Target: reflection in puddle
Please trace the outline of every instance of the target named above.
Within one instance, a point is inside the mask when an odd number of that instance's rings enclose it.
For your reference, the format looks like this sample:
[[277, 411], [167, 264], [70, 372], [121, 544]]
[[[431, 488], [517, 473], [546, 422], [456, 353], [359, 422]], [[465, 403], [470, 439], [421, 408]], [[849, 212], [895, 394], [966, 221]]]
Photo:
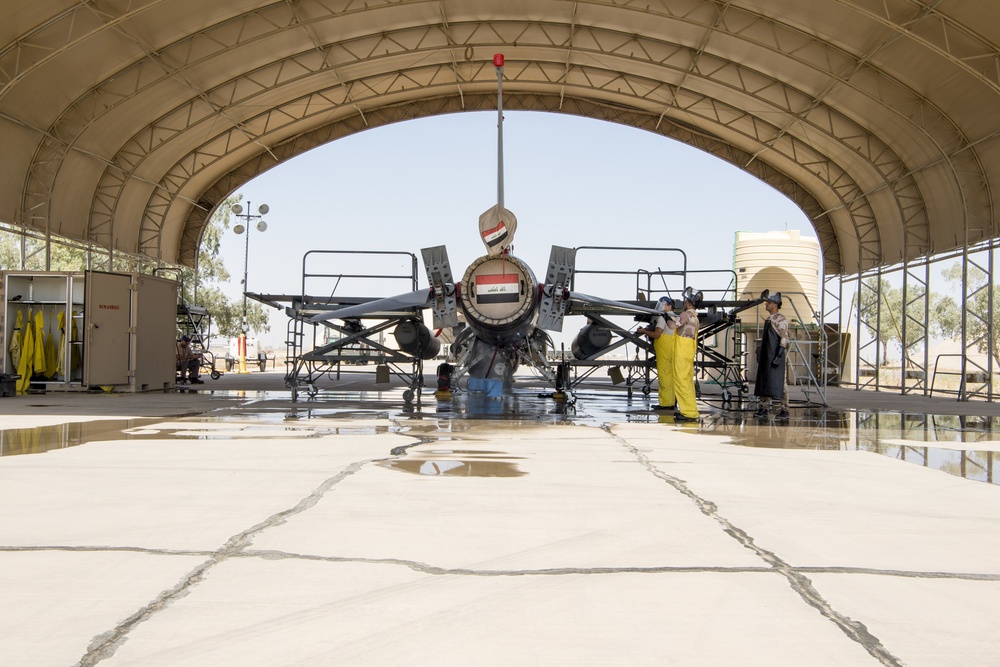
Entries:
[[[271, 439], [276, 441], [338, 435], [359, 436], [401, 432], [433, 439], [440, 448], [446, 440], [468, 441], [487, 440], [498, 426], [508, 430], [550, 424], [597, 426], [626, 422], [661, 423], [666, 430], [725, 435], [730, 443], [748, 447], [867, 451], [972, 480], [999, 483], [993, 467], [1000, 456], [1000, 417], [963, 416], [889, 412], [833, 410], [820, 407], [794, 407], [788, 421], [756, 420], [749, 409], [706, 410], [698, 423], [675, 425], [671, 416], [649, 410], [649, 399], [629, 400], [607, 393], [580, 393], [576, 406], [557, 402], [527, 389], [501, 399], [458, 393], [450, 401], [419, 400], [404, 411], [400, 392], [347, 392], [327, 394], [327, 400], [296, 404], [280, 392], [254, 394], [255, 402], [197, 416], [90, 421], [22, 429], [0, 430], [0, 456], [32, 454], [99, 441], [155, 439], [218, 440]], [[402, 458], [384, 463], [384, 467], [422, 475], [507, 477], [525, 475], [511, 457], [500, 452], [447, 450], [411, 451]], [[486, 424], [489, 432], [480, 437], [476, 432]]]
[[795, 410], [787, 425], [768, 420], [760, 422], [742, 414], [717, 414], [703, 419], [700, 428], [702, 432], [728, 435], [731, 443], [742, 446], [771, 448], [856, 451], [870, 452], [923, 466], [967, 479], [995, 484], [1000, 482], [994, 472], [995, 463], [1000, 459], [1000, 418], [970, 417], [882, 412], [852, 412], [811, 408]]
[[163, 419], [101, 420], [86, 422], [79, 422], [29, 428], [0, 430], [0, 456], [6, 456], [41, 453], [52, 450], [75, 446], [89, 442], [130, 439], [126, 431], [137, 428], [141, 434], [147, 427], [163, 421]]
[[383, 461], [378, 464], [386, 468], [415, 474], [433, 476], [496, 477], [518, 477], [526, 475], [512, 459], [518, 459], [523, 457], [512, 457], [501, 452], [476, 450], [433, 450], [431, 451], [410, 451], [406, 458]]
[[511, 394], [496, 398], [474, 393], [456, 393], [452, 399], [433, 402], [433, 415], [440, 419], [512, 420], [535, 424], [542, 422], [576, 422], [581, 418], [586, 419], [586, 415], [578, 414], [576, 406], [562, 402], [555, 401], [534, 391], [516, 391]]
[[[246, 416], [240, 420], [211, 417], [194, 420], [174, 420], [166, 421], [162, 418], [151, 418], [89, 421], [27, 428], [0, 430], [0, 456], [35, 454], [96, 442], [146, 440], [240, 440], [253, 439], [275, 440], [315, 438], [327, 435], [373, 435], [407, 430], [393, 425], [372, 425], [334, 424], [279, 426], [269, 423], [248, 423]], [[220, 428], [210, 428], [211, 424], [226, 424]]]

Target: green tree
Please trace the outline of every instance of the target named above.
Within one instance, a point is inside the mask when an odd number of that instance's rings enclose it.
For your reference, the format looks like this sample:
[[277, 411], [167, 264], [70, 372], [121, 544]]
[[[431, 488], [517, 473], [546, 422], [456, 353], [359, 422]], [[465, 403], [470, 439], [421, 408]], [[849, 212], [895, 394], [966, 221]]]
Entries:
[[[225, 338], [235, 337], [242, 333], [243, 313], [243, 298], [230, 299], [222, 292], [220, 285], [231, 282], [232, 278], [219, 254], [223, 235], [230, 228], [231, 206], [242, 199], [238, 194], [229, 197], [219, 206], [206, 225], [199, 248], [197, 276], [193, 269], [185, 268], [182, 272], [183, 297], [186, 304], [203, 306], [211, 314], [213, 334]], [[248, 333], [263, 333], [270, 330], [267, 315], [261, 303], [249, 302], [247, 306], [247, 319]]]
[[[906, 346], [902, 345], [904, 319], [903, 314], [904, 293], [901, 287], [895, 287], [886, 279], [871, 278], [864, 281], [859, 307], [863, 324], [872, 336], [877, 338], [881, 347], [881, 357], [883, 365], [888, 364], [887, 349], [889, 344], [895, 342], [904, 347], [904, 355], [907, 361], [919, 344], [933, 336], [951, 339], [961, 327], [961, 315], [955, 303], [950, 297], [938, 295], [932, 292], [928, 296], [928, 314], [924, 313], [924, 287], [909, 285], [906, 294]], [[881, 300], [881, 311], [876, 332], [876, 307]]]
[[[232, 279], [219, 254], [223, 235], [230, 225], [231, 206], [240, 200], [241, 196], [230, 196], [218, 207], [206, 225], [199, 250], [197, 271], [186, 267], [177, 270], [181, 285], [181, 297], [186, 304], [201, 306], [207, 309], [211, 317], [213, 334], [225, 338], [238, 336], [242, 330], [243, 298], [230, 299], [219, 287]], [[45, 271], [44, 243], [37, 239], [26, 239], [29, 256], [25, 266], [21, 267], [21, 239], [18, 234], [0, 230], [0, 270], [20, 270]], [[50, 246], [50, 269], [54, 271], [81, 271], [87, 269], [87, 253], [83, 248], [52, 242]], [[260, 303], [248, 303], [247, 314], [248, 333], [263, 333], [269, 331], [267, 315]], [[116, 264], [116, 270], [136, 270], [135, 260], [123, 256]], [[168, 271], [165, 276], [172, 277]]]
[[[888, 343], [901, 341], [902, 303], [902, 290], [892, 286], [887, 279], [868, 278], [864, 281], [859, 298], [859, 311], [862, 324], [878, 342], [881, 348], [882, 365], [888, 364]], [[881, 299], [881, 312], [878, 311]]]
[[[1000, 365], [1000, 309], [989, 307], [990, 292], [1000, 294], [1000, 284], [988, 285], [989, 276], [978, 268], [970, 266], [968, 270], [968, 285], [966, 301], [966, 335], [967, 339], [976, 341], [977, 352], [990, 355]], [[950, 298], [949, 302], [944, 309], [943, 321], [947, 323], [946, 333], [951, 337], [961, 336], [962, 314], [961, 306]], [[962, 290], [962, 263], [957, 263], [941, 272], [945, 279]], [[991, 347], [989, 332], [994, 332]]]
[[[45, 263], [44, 242], [37, 239], [29, 238], [26, 242], [26, 249], [28, 256], [23, 268], [21, 264], [21, 238], [17, 233], [0, 231], [0, 270], [20, 270], [45, 271]], [[66, 245], [53, 241], [50, 245], [50, 271], [80, 271], [86, 268], [86, 251], [80, 247]]]
[[15, 270], [21, 268], [20, 250], [18, 240], [16, 235], [12, 233], [4, 231], [0, 231], [0, 270]]

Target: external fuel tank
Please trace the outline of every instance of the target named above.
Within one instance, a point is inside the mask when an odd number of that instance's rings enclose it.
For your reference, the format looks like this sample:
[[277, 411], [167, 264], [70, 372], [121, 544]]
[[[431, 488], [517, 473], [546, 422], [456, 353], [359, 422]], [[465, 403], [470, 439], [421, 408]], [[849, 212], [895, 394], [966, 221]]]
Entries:
[[408, 320], [399, 323], [392, 332], [400, 350], [406, 353], [425, 360], [434, 358], [440, 350], [440, 340], [433, 336], [428, 328], [421, 322], [413, 320]]

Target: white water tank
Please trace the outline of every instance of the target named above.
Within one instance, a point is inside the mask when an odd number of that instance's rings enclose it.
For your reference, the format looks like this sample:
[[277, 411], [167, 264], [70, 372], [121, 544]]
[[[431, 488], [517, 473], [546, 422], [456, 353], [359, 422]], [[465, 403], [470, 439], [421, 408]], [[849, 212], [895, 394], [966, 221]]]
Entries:
[[[755, 298], [766, 288], [772, 293], [781, 291], [783, 299], [782, 313], [790, 320], [798, 320], [804, 324], [813, 323], [813, 313], [820, 310], [820, 279], [821, 257], [818, 241], [815, 237], [801, 237], [800, 232], [794, 230], [758, 233], [746, 232], [736, 232], [734, 254], [734, 268], [737, 278], [737, 299]], [[753, 314], [747, 312], [742, 319], [752, 322], [755, 318]], [[763, 319], [766, 315], [761, 306], [756, 319]]]

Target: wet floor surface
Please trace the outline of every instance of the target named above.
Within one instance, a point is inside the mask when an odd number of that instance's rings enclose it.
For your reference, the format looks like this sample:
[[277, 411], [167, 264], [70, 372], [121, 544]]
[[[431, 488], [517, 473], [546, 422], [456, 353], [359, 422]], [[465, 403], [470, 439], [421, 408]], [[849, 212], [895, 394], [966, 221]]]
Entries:
[[[502, 423], [512, 428], [532, 424], [567, 424], [600, 427], [618, 423], [643, 423], [682, 427], [689, 432], [726, 436], [728, 443], [742, 446], [786, 449], [853, 450], [871, 452], [976, 481], [998, 484], [995, 465], [1000, 457], [1000, 417], [912, 414], [890, 411], [839, 410], [817, 406], [793, 406], [787, 419], [754, 417], [752, 404], [702, 402], [702, 416], [697, 423], [675, 423], [673, 415], [649, 409], [649, 402], [594, 392], [580, 394], [572, 405], [527, 390], [501, 399], [459, 394], [441, 402], [427, 395], [412, 403], [403, 401], [402, 391], [379, 392], [327, 392], [307, 401], [290, 401], [283, 392], [244, 393], [240, 406], [182, 418], [183, 428], [156, 428], [163, 419], [149, 418], [68, 423], [29, 428], [0, 430], [0, 456], [34, 454], [93, 442], [150, 439], [304, 438], [353, 433], [459, 431], [478, 421]], [[344, 421], [388, 420], [392, 426], [361, 426], [340, 424]], [[232, 422], [232, 429], [198, 429], [198, 423], [218, 424]], [[471, 471], [471, 466], [457, 466], [438, 474], [458, 474]]]
[[72, 415], [62, 422], [0, 431], [0, 664], [159, 665], [629, 664], [854, 665], [992, 665], [1000, 614], [1000, 495], [992, 472], [1000, 418], [793, 406], [789, 420], [755, 419], [750, 408], [704, 402], [700, 422], [679, 424], [642, 401], [582, 391], [573, 405], [523, 391], [501, 401], [466, 395], [405, 404], [400, 390], [321, 392], [315, 399], [294, 401], [280, 390], [204, 396], [205, 411], [195, 414], [186, 403], [172, 415], [94, 418]]

